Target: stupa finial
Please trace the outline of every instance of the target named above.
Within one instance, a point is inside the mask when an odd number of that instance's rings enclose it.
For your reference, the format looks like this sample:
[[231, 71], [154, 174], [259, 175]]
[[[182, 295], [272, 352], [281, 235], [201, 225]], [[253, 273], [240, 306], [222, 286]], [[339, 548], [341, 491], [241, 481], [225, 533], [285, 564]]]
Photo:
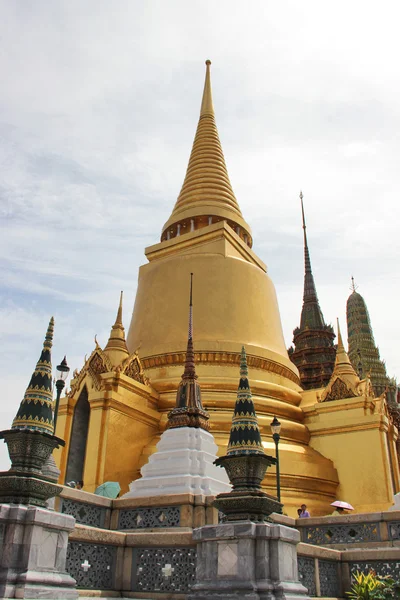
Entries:
[[356, 291], [358, 287], [355, 283], [354, 277], [352, 275], [351, 277], [351, 283], [352, 281], [350, 289], [351, 289], [353, 293], [354, 292]]
[[214, 110], [212, 98], [212, 93], [210, 72], [211, 60], [205, 60], [206, 68], [206, 73], [202, 101], [201, 105], [200, 116], [207, 115], [214, 115]]

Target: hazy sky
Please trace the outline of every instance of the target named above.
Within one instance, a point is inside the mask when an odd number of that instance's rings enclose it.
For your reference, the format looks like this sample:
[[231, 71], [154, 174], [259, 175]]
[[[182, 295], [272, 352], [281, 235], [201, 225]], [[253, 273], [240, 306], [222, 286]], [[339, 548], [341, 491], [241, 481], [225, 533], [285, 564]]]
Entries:
[[[400, 375], [397, 347], [400, 331], [398, 315], [399, 292], [400, 102], [398, 10], [397, 2], [317, 1], [159, 0], [154, 1], [48, 0], [30, 2], [0, 0], [0, 163], [1, 274], [0, 287], [1, 384], [0, 429], [9, 428], [36, 362], [49, 318], [55, 315], [54, 365], [66, 354], [71, 368], [82, 367], [84, 355], [93, 351], [95, 333], [104, 345], [115, 316], [120, 289], [125, 291], [125, 327], [129, 326], [139, 266], [145, 261], [143, 248], [156, 242], [180, 191], [197, 124], [207, 58], [212, 60], [212, 83], [217, 123], [233, 188], [245, 218], [253, 230], [255, 252], [266, 262], [277, 290], [286, 342], [291, 345], [292, 331], [299, 323], [303, 282], [303, 254], [299, 190], [303, 189], [312, 264], [321, 306], [327, 323], [339, 317], [345, 334], [345, 306], [352, 273], [368, 306], [376, 340], [391, 375]], [[0, 469], [7, 466], [5, 446], [0, 442]]]

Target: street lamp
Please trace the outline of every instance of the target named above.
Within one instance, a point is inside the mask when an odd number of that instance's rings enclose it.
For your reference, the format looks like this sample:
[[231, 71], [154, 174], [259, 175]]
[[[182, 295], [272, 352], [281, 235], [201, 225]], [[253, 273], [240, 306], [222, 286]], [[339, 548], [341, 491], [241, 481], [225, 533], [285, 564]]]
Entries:
[[56, 367], [58, 378], [56, 381], [56, 388], [57, 392], [56, 399], [54, 414], [54, 432], [55, 434], [58, 414], [59, 404], [62, 390], [64, 389], [66, 380], [69, 374], [70, 369], [67, 364], [65, 355], [60, 364]]
[[280, 437], [281, 424], [275, 416], [270, 425], [273, 439], [275, 443], [276, 451], [276, 469], [277, 491], [277, 498], [279, 502], [281, 501], [280, 480], [280, 473], [279, 454], [279, 450], [278, 448]]

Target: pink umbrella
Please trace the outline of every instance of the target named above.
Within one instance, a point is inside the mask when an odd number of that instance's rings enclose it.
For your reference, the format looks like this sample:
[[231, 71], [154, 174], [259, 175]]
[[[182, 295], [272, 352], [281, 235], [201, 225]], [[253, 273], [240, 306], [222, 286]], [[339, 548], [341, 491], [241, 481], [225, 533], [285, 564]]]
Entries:
[[332, 506], [349, 510], [354, 510], [354, 508], [351, 504], [341, 501], [336, 501], [330, 504]]

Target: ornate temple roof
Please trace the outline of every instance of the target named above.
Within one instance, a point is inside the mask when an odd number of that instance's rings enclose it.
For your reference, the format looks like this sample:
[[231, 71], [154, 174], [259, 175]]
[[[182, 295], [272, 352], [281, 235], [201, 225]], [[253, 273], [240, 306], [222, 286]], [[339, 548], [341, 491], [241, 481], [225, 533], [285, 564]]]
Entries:
[[360, 376], [365, 377], [369, 373], [376, 397], [384, 392], [387, 386], [391, 383], [387, 375], [385, 364], [380, 358], [380, 354], [375, 342], [371, 324], [367, 307], [363, 297], [357, 291], [352, 277], [352, 292], [348, 298], [346, 307], [348, 335], [349, 357], [354, 367]]
[[51, 354], [54, 326], [54, 318], [51, 317], [43, 345], [42, 351], [24, 396], [12, 425], [12, 429], [25, 429], [38, 431], [52, 435], [54, 434], [53, 415], [52, 375]]
[[221, 220], [226, 220], [246, 242], [251, 247], [252, 242], [250, 228], [244, 220], [230, 182], [215, 120], [211, 89], [210, 70], [211, 61], [206, 60], [206, 75], [199, 121], [183, 185], [171, 215], [163, 228], [161, 237], [162, 241]]
[[168, 421], [167, 428], [188, 427], [199, 427], [206, 430], [209, 430], [209, 416], [202, 406], [200, 385], [197, 381], [197, 375], [195, 371], [195, 361], [193, 341], [193, 273], [191, 273], [190, 286], [189, 310], [188, 338], [184, 372], [180, 383], [178, 387], [176, 399], [176, 406], [168, 415]]
[[262, 445], [260, 432], [254, 406], [250, 387], [248, 379], [248, 372], [246, 352], [243, 345], [241, 353], [240, 370], [240, 377], [230, 434], [227, 452], [227, 456], [237, 455], [260, 454], [264, 454], [264, 450]]
[[333, 342], [335, 336], [332, 327], [326, 324], [320, 307], [313, 275], [308, 245], [302, 192], [300, 192], [304, 242], [304, 259], [305, 267], [303, 301], [301, 314], [300, 327], [294, 330], [294, 348], [289, 348], [289, 357], [299, 370], [301, 383], [304, 389], [311, 389], [325, 386], [329, 381], [332, 374], [335, 360], [335, 348]]
[[130, 355], [126, 344], [124, 327], [122, 321], [122, 311], [123, 293], [121, 290], [119, 305], [115, 322], [111, 330], [109, 339], [104, 349], [104, 352], [108, 357], [113, 365], [118, 365]]

